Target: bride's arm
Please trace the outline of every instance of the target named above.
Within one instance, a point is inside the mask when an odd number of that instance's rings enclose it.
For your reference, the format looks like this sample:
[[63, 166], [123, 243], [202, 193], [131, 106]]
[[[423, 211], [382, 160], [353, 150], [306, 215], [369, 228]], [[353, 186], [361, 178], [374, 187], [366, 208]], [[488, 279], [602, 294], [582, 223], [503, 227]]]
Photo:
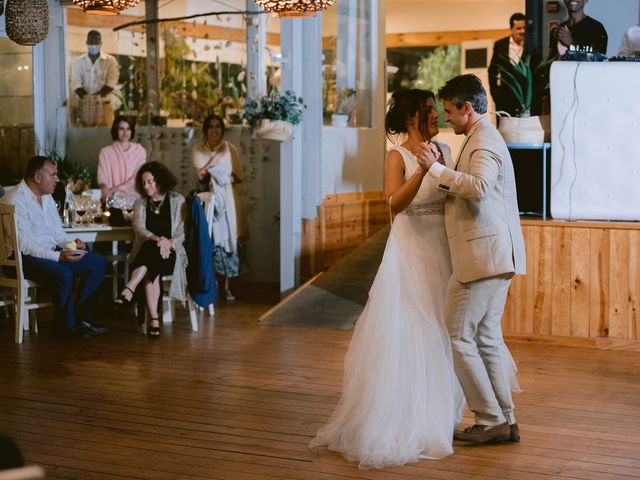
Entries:
[[385, 192], [389, 205], [392, 214], [395, 215], [407, 208], [417, 193], [424, 177], [426, 173], [426, 169], [422, 166], [418, 166], [412, 175], [405, 182], [404, 173], [404, 160], [399, 152], [393, 150], [388, 153], [385, 162]]

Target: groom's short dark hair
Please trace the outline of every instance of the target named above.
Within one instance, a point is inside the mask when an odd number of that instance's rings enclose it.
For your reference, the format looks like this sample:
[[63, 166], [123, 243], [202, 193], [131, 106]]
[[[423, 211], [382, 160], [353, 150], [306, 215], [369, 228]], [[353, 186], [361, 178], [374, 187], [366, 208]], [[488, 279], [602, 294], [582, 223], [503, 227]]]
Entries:
[[487, 112], [488, 104], [486, 91], [482, 84], [481, 80], [474, 74], [467, 74], [457, 76], [447, 81], [443, 87], [438, 92], [439, 99], [452, 102], [458, 108], [462, 108], [465, 102], [469, 102], [476, 113], [483, 114]]

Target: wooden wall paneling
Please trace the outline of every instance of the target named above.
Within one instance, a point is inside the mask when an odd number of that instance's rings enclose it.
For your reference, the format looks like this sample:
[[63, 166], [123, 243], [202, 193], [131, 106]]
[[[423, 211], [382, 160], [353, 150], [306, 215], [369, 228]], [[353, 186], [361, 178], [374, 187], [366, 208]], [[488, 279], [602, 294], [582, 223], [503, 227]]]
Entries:
[[609, 337], [616, 338], [627, 339], [629, 334], [629, 317], [628, 313], [629, 285], [629, 230], [611, 230], [610, 235], [610, 274], [609, 291], [610, 295], [609, 300]]
[[319, 208], [319, 214], [318, 218], [319, 222], [319, 249], [320, 269], [326, 268], [326, 262], [324, 257], [324, 253], [326, 248], [326, 210], [323, 204]]
[[571, 298], [571, 240], [572, 228], [553, 228], [552, 267], [553, 274], [552, 279], [552, 299], [553, 307], [551, 329], [551, 334], [558, 336], [570, 336], [571, 329], [570, 320], [571, 310], [570, 306]]
[[[517, 275], [514, 279], [516, 295], [515, 296], [515, 327], [517, 332], [530, 334], [533, 333], [533, 303], [534, 279], [533, 275]], [[528, 272], [533, 264], [533, 247], [532, 249], [534, 231], [534, 227], [523, 226], [522, 230], [525, 242], [526, 261]]]
[[589, 336], [593, 338], [600, 337], [607, 337], [609, 333], [609, 311], [608, 307], [609, 297], [609, 275], [610, 253], [610, 231], [605, 229], [591, 229], [590, 234], [590, 283]]
[[319, 218], [302, 219], [301, 249], [300, 270], [301, 277], [304, 279], [310, 278], [322, 270], [321, 260], [320, 237]]
[[640, 231], [630, 231], [629, 234], [629, 314], [629, 338], [635, 340], [640, 340], [640, 249]]
[[503, 313], [502, 322], [501, 321], [503, 332], [510, 334], [517, 334], [516, 323], [515, 321], [516, 313], [515, 307], [516, 303], [515, 297], [517, 293], [516, 290], [517, 290], [515, 282], [518, 278], [514, 278], [509, 288], [507, 296]]
[[534, 230], [531, 240], [531, 248], [533, 256], [533, 263], [527, 265], [527, 275], [533, 275], [533, 332], [536, 334], [547, 335], [551, 334], [552, 317], [553, 313], [552, 308], [552, 296], [553, 290], [552, 286], [553, 240], [553, 227], [537, 226]]
[[571, 277], [572, 281], [571, 298], [570, 333], [572, 337], [589, 337], [590, 281], [590, 230], [585, 228], [576, 228], [571, 230], [571, 264], [572, 268]]

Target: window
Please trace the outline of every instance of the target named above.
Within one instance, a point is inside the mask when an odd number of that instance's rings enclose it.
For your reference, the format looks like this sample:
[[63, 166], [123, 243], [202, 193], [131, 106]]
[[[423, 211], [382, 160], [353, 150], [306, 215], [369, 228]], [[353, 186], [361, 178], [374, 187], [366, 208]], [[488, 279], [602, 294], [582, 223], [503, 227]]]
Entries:
[[339, 0], [323, 13], [322, 28], [323, 72], [323, 116], [325, 125], [370, 127], [372, 120], [372, 66], [371, 59], [375, 57], [372, 51], [372, 14], [373, 6], [371, 0]]
[[[93, 29], [99, 30], [102, 38], [102, 52], [114, 56], [120, 68], [118, 82], [108, 101], [116, 113], [137, 117], [139, 126], [149, 123], [179, 126], [191, 121], [200, 122], [210, 113], [220, 114], [231, 123], [241, 123], [241, 109], [247, 95], [247, 50], [246, 23], [253, 18], [242, 15], [215, 15], [158, 24], [159, 59], [158, 63], [159, 93], [158, 106], [149, 105], [149, 72], [147, 58], [147, 28], [139, 25], [114, 32], [113, 27], [144, 18], [146, 7], [142, 4], [124, 11], [118, 17], [101, 19], [101, 27], [96, 29], [93, 25], [92, 18], [73, 6], [67, 8], [67, 41], [69, 52], [69, 71], [80, 56], [85, 55], [87, 33]], [[246, 0], [231, 0], [203, 2], [184, 0], [174, 0], [160, 3], [158, 18], [180, 17], [214, 11], [246, 11]], [[265, 47], [266, 63], [270, 82], [277, 83], [279, 73], [276, 69], [280, 51], [279, 22], [268, 19]], [[78, 125], [78, 97], [70, 86], [70, 123], [74, 126]], [[249, 49], [258, 44], [257, 39], [249, 39]], [[160, 115], [149, 118], [150, 110]]]

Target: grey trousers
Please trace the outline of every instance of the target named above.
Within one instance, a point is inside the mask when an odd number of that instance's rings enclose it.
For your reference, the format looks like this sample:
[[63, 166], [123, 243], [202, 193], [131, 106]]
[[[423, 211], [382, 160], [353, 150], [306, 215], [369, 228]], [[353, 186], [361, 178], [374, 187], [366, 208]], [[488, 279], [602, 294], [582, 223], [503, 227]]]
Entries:
[[445, 310], [445, 316], [450, 336], [455, 370], [465, 395], [468, 406], [475, 414], [475, 424], [494, 426], [506, 422], [510, 424], [515, 423], [507, 364], [502, 355], [504, 341], [501, 326], [501, 320], [509, 287], [513, 273], [498, 276], [467, 283], [461, 283], [452, 277], [449, 282]]

